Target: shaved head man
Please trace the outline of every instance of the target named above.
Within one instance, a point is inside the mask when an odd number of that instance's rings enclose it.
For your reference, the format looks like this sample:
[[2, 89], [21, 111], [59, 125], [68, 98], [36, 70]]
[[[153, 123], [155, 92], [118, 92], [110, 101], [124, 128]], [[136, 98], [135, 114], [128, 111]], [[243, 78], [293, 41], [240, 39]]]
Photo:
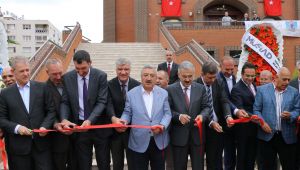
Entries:
[[14, 81], [16, 81], [12, 71], [12, 68], [10, 67], [6, 67], [3, 69], [2, 76], [1, 74], [4, 83], [6, 87], [10, 86], [16, 82]]

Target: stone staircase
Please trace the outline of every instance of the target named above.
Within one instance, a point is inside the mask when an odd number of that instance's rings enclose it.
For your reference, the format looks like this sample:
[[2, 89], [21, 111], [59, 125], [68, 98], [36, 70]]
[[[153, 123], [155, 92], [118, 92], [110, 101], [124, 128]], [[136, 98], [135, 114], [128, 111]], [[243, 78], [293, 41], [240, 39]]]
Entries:
[[[131, 77], [135, 79], [140, 80], [140, 74], [141, 70], [144, 65], [148, 64], [155, 67], [161, 62], [165, 61], [164, 53], [164, 49], [162, 47], [159, 43], [81, 43], [77, 49], [78, 50], [85, 50], [89, 52], [91, 56], [92, 62], [92, 66], [101, 70], [107, 73], [109, 80], [116, 76], [115, 67], [115, 61], [119, 58], [128, 58], [131, 62]], [[74, 68], [73, 62], [70, 63], [69, 70]]]

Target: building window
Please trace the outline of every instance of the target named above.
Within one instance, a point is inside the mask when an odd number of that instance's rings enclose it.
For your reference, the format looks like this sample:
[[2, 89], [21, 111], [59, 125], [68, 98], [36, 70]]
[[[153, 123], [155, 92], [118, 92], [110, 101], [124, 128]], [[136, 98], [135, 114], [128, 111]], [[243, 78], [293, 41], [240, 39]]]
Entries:
[[15, 24], [7, 24], [7, 30], [14, 30], [15, 28]]
[[42, 36], [35, 36], [35, 40], [38, 41], [42, 41]]
[[7, 36], [8, 40], [12, 40], [15, 41], [16, 37], [17, 36], [8, 36], [8, 38]]
[[46, 41], [47, 40], [47, 36], [43, 36], [43, 40]]
[[31, 29], [31, 25], [29, 24], [23, 24], [23, 30], [30, 30]]
[[35, 50], [38, 51], [40, 47], [35, 47]]
[[24, 53], [31, 53], [31, 47], [23, 47], [22, 49]]
[[10, 53], [16, 53], [16, 47], [8, 47], [9, 54]]
[[31, 41], [31, 36], [23, 36], [23, 41]]
[[230, 50], [229, 53], [230, 56], [234, 58], [240, 58], [240, 55], [242, 51], [240, 50]]
[[48, 27], [50, 27], [46, 24], [36, 24], [35, 27], [36, 28], [35, 32], [38, 33], [47, 33], [48, 31]]

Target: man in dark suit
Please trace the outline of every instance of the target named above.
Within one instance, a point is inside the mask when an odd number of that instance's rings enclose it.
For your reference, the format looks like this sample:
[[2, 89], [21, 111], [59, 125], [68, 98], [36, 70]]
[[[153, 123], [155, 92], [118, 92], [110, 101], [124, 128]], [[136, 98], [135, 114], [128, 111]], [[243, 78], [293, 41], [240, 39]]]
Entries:
[[[61, 103], [60, 114], [63, 124], [66, 124], [64, 128], [72, 128], [72, 126], [78, 125], [82, 127], [99, 124], [106, 124], [109, 122], [108, 117], [104, 112], [107, 102], [107, 75], [102, 71], [91, 67], [91, 61], [89, 53], [83, 50], [79, 50], [74, 54], [73, 61], [76, 69], [67, 73], [63, 77], [63, 84], [64, 88]], [[112, 132], [112, 129], [98, 129], [94, 130], [90, 130], [83, 133], [76, 133], [76, 150], [78, 165], [80, 170], [90, 170], [92, 163], [92, 158], [93, 146], [95, 147], [96, 159], [98, 168], [102, 170], [106, 170], [110, 169], [109, 148], [109, 138]]]
[[[256, 145], [257, 141], [256, 137], [257, 131], [257, 125], [252, 122], [241, 124], [235, 125], [235, 130], [237, 141], [237, 170], [254, 170], [254, 164], [256, 156]], [[236, 116], [238, 118], [247, 117], [253, 113], [253, 104], [255, 99], [256, 89], [255, 85], [253, 83], [256, 75], [255, 70], [255, 66], [250, 63], [245, 63], [242, 69], [242, 77], [240, 81], [232, 88], [231, 95], [232, 101], [235, 106], [240, 109], [244, 109], [248, 114], [248, 115], [237, 113]]]
[[230, 103], [228, 98], [225, 92], [223, 82], [216, 79], [216, 77], [218, 70], [217, 66], [211, 62], [207, 62], [202, 65], [202, 71], [201, 76], [195, 81], [205, 86], [207, 92], [208, 98], [210, 102], [213, 107], [213, 111], [211, 113], [210, 120], [206, 124], [206, 144], [205, 146], [206, 154], [207, 170], [222, 170], [223, 168], [222, 157], [223, 153], [224, 141], [223, 129], [227, 127], [227, 126], [231, 127], [233, 125], [228, 122], [232, 119], [230, 108]]
[[[54, 128], [59, 131], [63, 131], [63, 126], [60, 122], [60, 116], [59, 118], [61, 97], [63, 89], [62, 80], [63, 69], [62, 62], [59, 60], [54, 58], [52, 59], [48, 59], [45, 64], [46, 72], [47, 73], [49, 78], [46, 83], [47, 87], [48, 90], [53, 97], [54, 102], [56, 110], [56, 119], [54, 123]], [[59, 170], [66, 170], [68, 165], [69, 170], [70, 169], [75, 169], [75, 167], [71, 166], [71, 162], [76, 163], [76, 161], [71, 161], [71, 159], [70, 158], [68, 162], [68, 156], [70, 149], [70, 136], [65, 135], [58, 132], [59, 133], [51, 133], [51, 147], [53, 163], [53, 168]], [[73, 155], [71, 152], [69, 156]]]
[[[230, 101], [230, 105], [231, 111], [232, 114], [238, 112], [244, 112], [244, 110], [240, 110], [233, 105], [231, 101], [231, 94], [230, 94], [233, 87], [236, 83], [236, 79], [233, 73], [234, 71], [234, 66], [235, 62], [233, 58], [229, 56], [224, 56], [220, 63], [221, 65], [221, 71], [217, 74], [217, 78], [220, 83], [221, 81], [224, 86], [224, 89], [227, 96]], [[230, 128], [224, 127], [223, 131], [225, 132], [224, 135], [224, 166], [225, 170], [235, 170], [236, 162], [236, 142], [234, 133], [234, 129], [235, 127]]]
[[288, 85], [290, 80], [291, 74], [289, 70], [285, 67], [282, 67], [277, 74], [273, 82], [259, 87], [257, 93], [253, 109], [254, 113], [264, 121], [264, 124], [260, 124], [261, 128], [258, 129], [257, 137], [258, 139], [258, 152], [260, 156], [262, 170], [276, 170], [273, 165], [276, 165], [276, 157], [278, 153], [283, 170], [292, 170], [296, 169], [296, 145], [297, 139], [296, 130], [296, 126], [295, 122], [299, 116], [300, 108], [299, 92], [294, 88]]
[[[116, 72], [117, 76], [108, 82], [108, 87], [109, 97], [107, 110], [110, 115], [115, 117], [120, 118], [124, 110], [127, 92], [140, 84], [136, 79], [130, 78], [131, 64], [130, 60], [123, 58], [121, 58], [116, 61]], [[132, 162], [130, 158], [129, 153], [127, 149], [128, 145], [129, 133], [129, 130], [123, 133], [119, 133], [115, 131], [112, 137], [110, 149], [112, 154], [113, 166], [113, 170], [123, 170], [124, 166], [124, 151], [126, 148], [126, 156], [128, 168], [131, 169], [132, 165]]]
[[168, 73], [169, 77], [169, 85], [174, 83], [175, 82], [179, 79], [178, 76], [178, 63], [177, 65], [174, 61], [174, 53], [172, 51], [166, 50], [166, 62], [162, 63], [158, 65], [157, 71], [162, 70], [166, 71]]
[[7, 140], [6, 146], [8, 146], [10, 163], [10, 169], [17, 170], [30, 170], [35, 169], [52, 170], [52, 165], [49, 138], [48, 134], [43, 132], [39, 133], [33, 133], [31, 129], [38, 129], [43, 130], [52, 128], [55, 117], [55, 109], [52, 97], [44, 84], [33, 81], [30, 81], [30, 72], [28, 60], [26, 58], [16, 57], [12, 60], [12, 69], [17, 83], [1, 91], [0, 96], [0, 124], [5, 132]]
[[[171, 141], [173, 153], [174, 170], [186, 170], [187, 168], [188, 155], [190, 155], [192, 162], [192, 169], [204, 170], [204, 155], [202, 151], [204, 150], [203, 141], [204, 140], [200, 141], [199, 129], [195, 126], [195, 121], [202, 121], [203, 125], [209, 118], [210, 113], [212, 109], [211, 105], [208, 103], [208, 99], [205, 87], [199, 83], [193, 82], [193, 80], [195, 69], [192, 63], [185, 61], [180, 64], [178, 71], [180, 81], [168, 86], [167, 90], [169, 95], [169, 103], [171, 108], [172, 114], [172, 124], [170, 132], [171, 137]], [[204, 135], [200, 136], [203, 140]]]

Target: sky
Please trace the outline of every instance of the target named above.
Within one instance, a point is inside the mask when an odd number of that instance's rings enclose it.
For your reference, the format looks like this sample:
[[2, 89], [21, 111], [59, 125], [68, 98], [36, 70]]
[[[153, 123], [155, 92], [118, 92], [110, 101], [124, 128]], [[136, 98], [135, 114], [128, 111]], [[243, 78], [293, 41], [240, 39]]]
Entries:
[[64, 26], [69, 26], [76, 25], [76, 22], [80, 22], [84, 36], [92, 40], [92, 42], [101, 42], [103, 38], [103, 0], [0, 0], [1, 12], [7, 11], [11, 12], [20, 17], [24, 14], [24, 19], [31, 20], [48, 20], [56, 27], [61, 31], [64, 29]]

